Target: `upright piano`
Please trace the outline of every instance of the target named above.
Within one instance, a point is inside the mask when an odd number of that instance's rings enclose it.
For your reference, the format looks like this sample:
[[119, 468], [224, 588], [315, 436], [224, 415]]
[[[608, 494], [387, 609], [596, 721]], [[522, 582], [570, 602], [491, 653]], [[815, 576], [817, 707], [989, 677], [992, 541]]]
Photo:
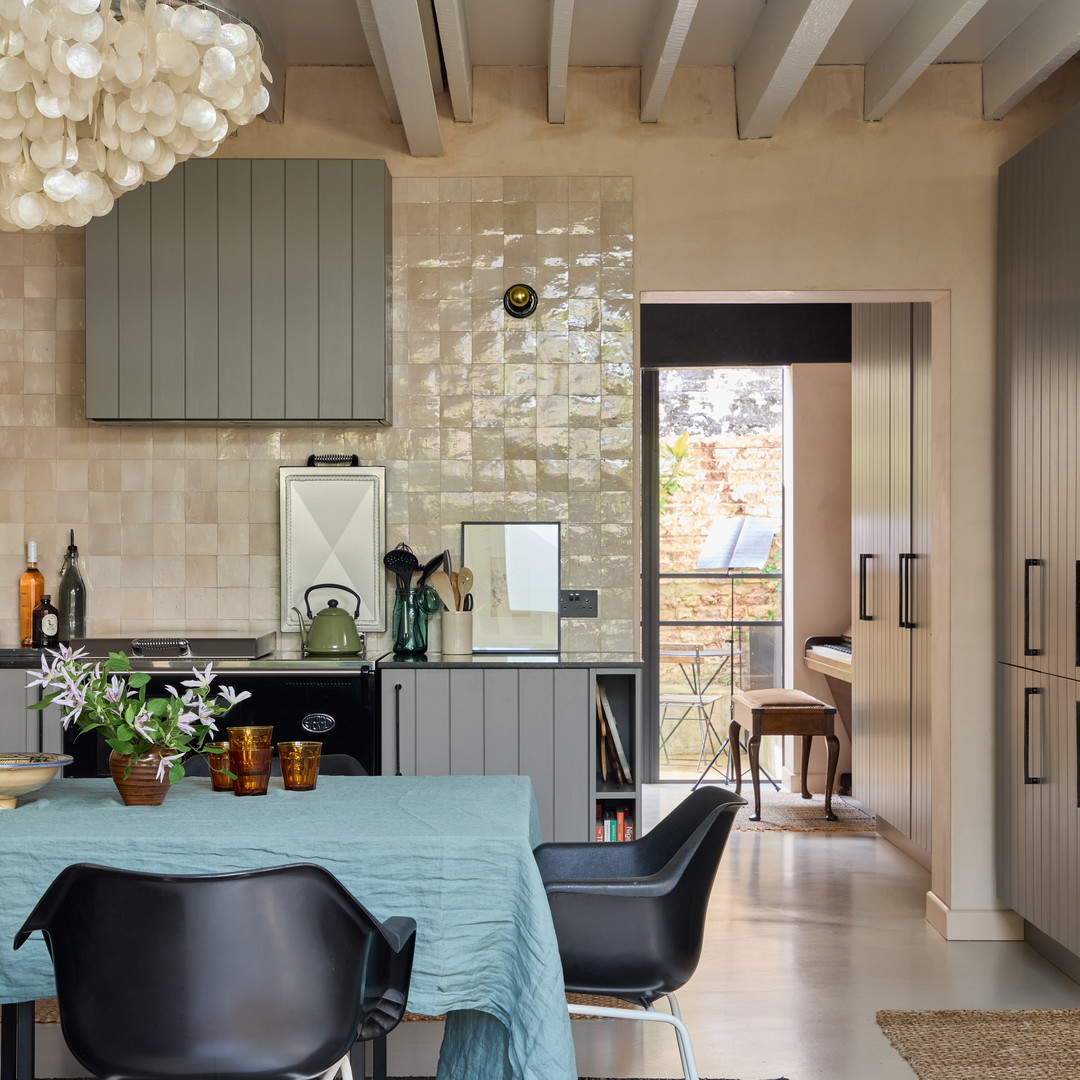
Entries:
[[835, 702], [838, 713], [850, 740], [851, 734], [851, 698], [852, 662], [851, 627], [844, 634], [835, 636], [813, 636], [806, 639], [804, 650], [804, 662], [807, 667], [824, 675]]

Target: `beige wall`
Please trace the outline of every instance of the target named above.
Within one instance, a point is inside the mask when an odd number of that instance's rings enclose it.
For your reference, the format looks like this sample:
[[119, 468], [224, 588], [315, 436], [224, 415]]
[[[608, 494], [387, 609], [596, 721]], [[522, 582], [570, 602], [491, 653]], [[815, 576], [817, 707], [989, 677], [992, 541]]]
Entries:
[[[570, 72], [565, 125], [546, 124], [543, 69], [477, 69], [474, 80], [475, 123], [443, 122], [444, 158], [410, 159], [401, 129], [389, 124], [372, 70], [295, 69], [289, 73], [286, 121], [280, 128], [257, 122], [222, 149], [223, 157], [384, 157], [394, 178], [552, 176], [629, 178], [633, 184], [634, 290], [947, 290], [951, 356], [941, 408], [949, 445], [935, 447], [949, 484], [949, 519], [964, 526], [935, 557], [935, 586], [949, 590], [949, 626], [934, 628], [949, 669], [948, 699], [939, 701], [955, 778], [971, 778], [945, 797], [959, 817], [948, 824], [954, 847], [934, 889], [955, 910], [993, 907], [991, 820], [993, 555], [992, 408], [994, 200], [996, 167], [1080, 99], [1079, 66], [1068, 64], [999, 123], [980, 120], [980, 69], [973, 65], [931, 67], [880, 124], [862, 122], [860, 69], [816, 67], [772, 140], [740, 142], [735, 135], [731, 69], [679, 69], [658, 125], [638, 124], [638, 73], [615, 68]], [[251, 484], [252, 439], [268, 442], [255, 453], [292, 462], [331, 443], [304, 430], [252, 434], [229, 429], [196, 433], [180, 452], [178, 436], [133, 430], [104, 434], [76, 423], [78, 297], [40, 297], [62, 263], [58, 248], [44, 265], [37, 260], [47, 242], [25, 237], [35, 259], [0, 287], [24, 292], [0, 298], [0, 330], [8, 335], [0, 365], [0, 440], [4, 462], [0, 486], [0, 643], [14, 640], [15, 580], [26, 532], [53, 526], [53, 551], [44, 569], [52, 574], [62, 529], [87, 499], [88, 529], [108, 513], [110, 534], [124, 546], [124, 566], [95, 568], [94, 613], [118, 612], [116, 574], [132, 574], [131, 589], [144, 590], [140, 615], [163, 616], [257, 619], [273, 614], [252, 603], [242, 554], [273, 560], [276, 541], [269, 508], [274, 494]], [[190, 455], [203, 462], [209, 491], [193, 521], [176, 494], [138, 487]], [[637, 528], [637, 500], [627, 491], [611, 505], [609, 524], [622, 531]], [[250, 565], [262, 588], [273, 589], [268, 561]], [[624, 628], [614, 627], [613, 641], [625, 642]], [[633, 622], [624, 607], [615, 618]]]
[[[834, 702], [824, 675], [808, 669], [803, 662], [804, 640], [811, 635], [841, 635], [848, 630], [851, 620], [851, 364], [794, 364], [790, 370], [789, 430], [786, 441], [793, 451], [785, 455], [785, 533], [792, 538], [784, 557], [790, 587], [785, 615], [785, 684], [805, 691], [825, 701]], [[828, 756], [822, 739], [816, 739], [813, 748], [808, 779], [812, 790], [823, 791]], [[836, 775], [850, 770], [850, 744], [840, 719], [834, 726], [842, 747]], [[800, 760], [798, 740], [792, 738], [785, 759], [796, 775], [790, 779], [797, 785]]]

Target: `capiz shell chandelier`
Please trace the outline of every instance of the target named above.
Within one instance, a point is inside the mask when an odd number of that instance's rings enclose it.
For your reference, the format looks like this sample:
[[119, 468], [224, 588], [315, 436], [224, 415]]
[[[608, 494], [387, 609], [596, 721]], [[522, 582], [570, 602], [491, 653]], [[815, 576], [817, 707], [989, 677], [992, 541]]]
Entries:
[[25, 230], [66, 225], [80, 226], [110, 211], [117, 196], [145, 182], [163, 178], [179, 161], [211, 155], [230, 132], [254, 119], [269, 104], [261, 46], [253, 28], [231, 12], [207, 2], [111, 0], [0, 0], [0, 228]]

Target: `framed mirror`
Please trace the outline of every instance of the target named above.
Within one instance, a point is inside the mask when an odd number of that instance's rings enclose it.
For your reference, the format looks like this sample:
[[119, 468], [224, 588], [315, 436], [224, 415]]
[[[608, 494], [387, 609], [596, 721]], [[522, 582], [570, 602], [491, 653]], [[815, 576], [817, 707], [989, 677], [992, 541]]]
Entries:
[[559, 649], [560, 523], [487, 523], [467, 522], [462, 525], [463, 565], [473, 570], [473, 652], [557, 653]]

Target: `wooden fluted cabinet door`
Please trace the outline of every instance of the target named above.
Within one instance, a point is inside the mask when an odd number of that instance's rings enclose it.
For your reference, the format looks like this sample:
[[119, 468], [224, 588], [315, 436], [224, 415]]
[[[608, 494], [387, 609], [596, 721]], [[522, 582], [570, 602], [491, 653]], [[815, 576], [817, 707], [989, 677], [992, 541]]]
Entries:
[[388, 368], [390, 332], [391, 186], [382, 160], [210, 159], [185, 162], [162, 180], [129, 191], [107, 216], [93, 219], [86, 228], [86, 415], [98, 421], [334, 421], [389, 422]]
[[852, 394], [853, 430], [853, 626], [852, 777], [854, 794], [887, 823], [926, 852], [930, 847], [929, 733], [929, 584], [930, 580], [929, 305], [891, 304], [854, 305]]

